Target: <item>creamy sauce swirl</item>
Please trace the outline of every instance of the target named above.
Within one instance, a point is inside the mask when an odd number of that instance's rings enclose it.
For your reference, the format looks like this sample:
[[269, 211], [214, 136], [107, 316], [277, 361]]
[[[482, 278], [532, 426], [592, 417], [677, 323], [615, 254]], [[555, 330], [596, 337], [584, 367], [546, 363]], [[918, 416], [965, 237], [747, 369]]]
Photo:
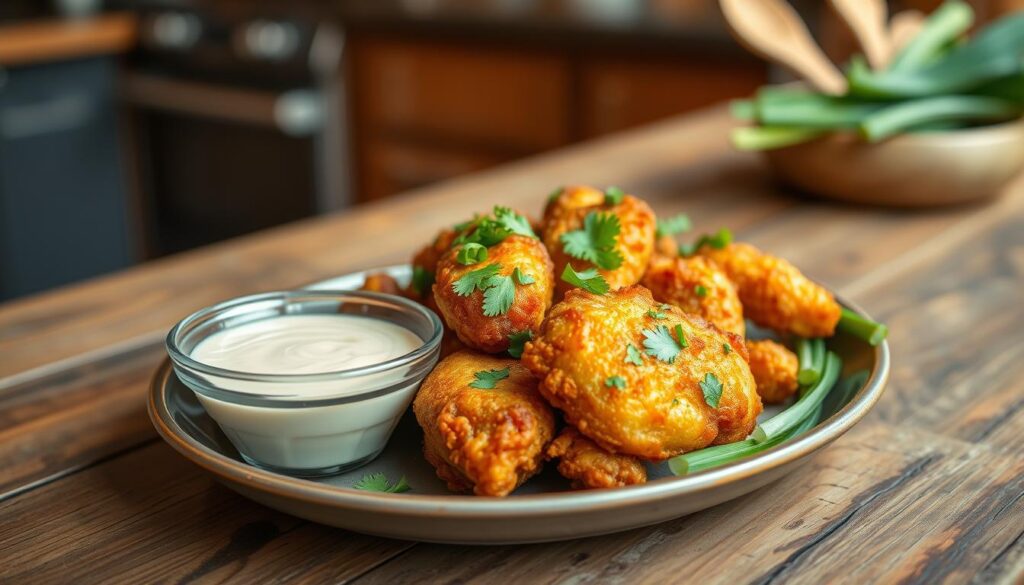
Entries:
[[313, 374], [345, 370], [378, 364], [407, 354], [423, 345], [423, 341], [410, 330], [387, 321], [364, 316], [312, 314], [308, 315], [285, 315], [244, 324], [214, 333], [199, 343], [190, 354], [193, 359], [205, 364], [235, 371], [259, 374]]

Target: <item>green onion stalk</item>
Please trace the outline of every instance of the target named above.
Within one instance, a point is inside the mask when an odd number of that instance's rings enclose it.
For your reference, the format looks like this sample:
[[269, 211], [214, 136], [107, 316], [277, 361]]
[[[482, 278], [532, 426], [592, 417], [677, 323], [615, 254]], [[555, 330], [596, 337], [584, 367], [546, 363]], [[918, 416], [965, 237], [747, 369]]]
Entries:
[[[710, 447], [669, 459], [669, 466], [675, 475], [684, 475], [719, 466], [749, 457], [772, 448], [809, 430], [817, 424], [821, 416], [823, 399], [829, 395], [838, 378], [842, 365], [841, 361], [835, 354], [825, 351], [823, 339], [817, 339], [806, 342], [812, 348], [802, 353], [800, 369], [816, 369], [822, 372], [821, 378], [812, 386], [805, 388], [796, 403], [758, 428], [751, 438], [734, 443]], [[807, 360], [816, 360], [820, 363], [809, 364]]]
[[876, 346], [882, 342], [888, 335], [888, 329], [886, 325], [872, 321], [844, 307], [841, 312], [841, 316], [837, 326], [838, 330], [854, 336], [868, 343], [872, 346]]

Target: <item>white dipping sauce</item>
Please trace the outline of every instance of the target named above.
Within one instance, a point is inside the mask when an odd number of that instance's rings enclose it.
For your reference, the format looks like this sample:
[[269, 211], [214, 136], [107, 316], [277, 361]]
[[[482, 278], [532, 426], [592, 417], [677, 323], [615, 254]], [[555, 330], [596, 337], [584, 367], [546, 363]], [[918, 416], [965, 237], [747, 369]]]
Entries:
[[281, 316], [244, 324], [215, 333], [198, 344], [191, 353], [192, 358], [202, 363], [235, 371], [262, 374], [315, 374], [351, 369], [378, 364], [407, 354], [424, 344], [422, 340], [408, 329], [383, 320], [353, 315], [306, 314]]
[[[398, 421], [410, 403], [421, 380], [410, 380], [408, 366], [376, 373], [314, 381], [270, 382], [205, 375], [207, 382], [218, 388], [275, 399], [275, 403], [255, 405], [215, 398], [196, 391], [197, 398], [243, 456], [252, 463], [290, 473], [318, 473], [360, 464], [376, 456], [384, 447]], [[204, 364], [251, 374], [313, 374], [334, 372], [378, 364], [406, 355], [424, 344], [420, 337], [404, 327], [372, 317], [340, 314], [308, 314], [279, 316], [234, 326], [212, 334], [197, 344], [189, 356]], [[353, 398], [343, 402], [305, 405], [304, 401], [342, 396]], [[386, 389], [386, 393], [359, 400], [358, 395]]]

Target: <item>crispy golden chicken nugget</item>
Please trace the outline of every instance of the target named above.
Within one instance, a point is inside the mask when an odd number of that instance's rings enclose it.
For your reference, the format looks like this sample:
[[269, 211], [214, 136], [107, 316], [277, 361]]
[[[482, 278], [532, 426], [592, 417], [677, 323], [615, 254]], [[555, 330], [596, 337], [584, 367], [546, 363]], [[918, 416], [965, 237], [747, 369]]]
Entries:
[[547, 459], [559, 459], [558, 470], [561, 475], [570, 480], [574, 489], [590, 489], [617, 487], [646, 483], [646, 469], [640, 460], [629, 455], [615, 454], [609, 452], [581, 434], [574, 427], [565, 427], [556, 439], [548, 446]]
[[450, 249], [453, 241], [457, 235], [454, 230], [446, 228], [441, 230], [432, 242], [419, 250], [414, 256], [411, 263], [413, 268], [413, 276], [407, 291], [407, 296], [422, 303], [436, 312], [439, 312], [433, 298], [432, 285], [436, 278], [437, 263]]
[[438, 263], [437, 278], [434, 288], [434, 298], [445, 322], [467, 346], [489, 353], [500, 353], [509, 349], [511, 337], [529, 331], [536, 334], [551, 303], [554, 287], [552, 263], [542, 243], [537, 238], [513, 234], [486, 249], [485, 259], [467, 265], [460, 261], [460, 253], [466, 244], [456, 244]]
[[748, 352], [748, 362], [756, 383], [758, 393], [763, 401], [767, 403], [778, 403], [783, 402], [796, 393], [798, 386], [799, 361], [794, 353], [781, 344], [771, 340], [752, 341], [748, 340], [746, 344]]
[[841, 308], [830, 292], [807, 278], [794, 266], [787, 261], [764, 253], [753, 246], [743, 243], [731, 243], [720, 249], [707, 245], [700, 247], [699, 254], [715, 261], [736, 285], [746, 317], [760, 325], [782, 333], [790, 333], [807, 338], [832, 336], [841, 315]]
[[698, 315], [721, 329], [743, 337], [745, 333], [743, 310], [735, 287], [722, 270], [711, 260], [701, 257], [671, 257], [655, 255], [641, 283], [651, 291], [656, 301], [674, 305], [686, 312]]
[[554, 437], [554, 413], [537, 391], [537, 380], [517, 360], [500, 358], [463, 350], [443, 359], [427, 377], [416, 396], [413, 407], [417, 420], [424, 431], [424, 455], [435, 468], [438, 476], [454, 491], [473, 491], [476, 495], [505, 496], [541, 469], [546, 446]]
[[[551, 255], [557, 275], [561, 275], [569, 262], [579, 272], [595, 266], [613, 290], [639, 282], [654, 251], [656, 223], [655, 215], [648, 205], [636, 197], [619, 193], [611, 196], [589, 187], [568, 187], [546, 208], [543, 235], [543, 240]], [[572, 286], [558, 278], [555, 298], [560, 299]]]
[[377, 292], [396, 295], [401, 295], [403, 292], [397, 280], [389, 274], [382, 272], [376, 272], [365, 275], [364, 283], [360, 290], [372, 292]]
[[525, 345], [522, 363], [540, 379], [540, 391], [582, 433], [610, 451], [658, 461], [717, 442], [730, 442], [745, 438], [754, 427], [761, 405], [740, 338], [711, 326], [703, 319], [655, 302], [646, 288], [637, 285], [599, 296], [579, 289], [569, 291], [564, 301], [553, 306], [540, 336]]

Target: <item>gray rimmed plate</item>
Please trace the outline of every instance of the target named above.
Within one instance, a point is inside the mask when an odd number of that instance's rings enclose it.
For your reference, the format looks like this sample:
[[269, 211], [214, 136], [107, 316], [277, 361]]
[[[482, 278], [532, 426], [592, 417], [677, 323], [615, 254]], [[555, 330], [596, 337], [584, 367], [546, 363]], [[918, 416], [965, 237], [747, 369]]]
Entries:
[[[829, 341], [829, 347], [844, 359], [844, 378], [861, 369], [871, 374], [847, 402], [823, 413], [822, 422], [801, 437], [749, 459], [684, 477], [673, 477], [666, 464], [650, 465], [648, 484], [614, 489], [575, 491], [550, 467], [507, 498], [486, 498], [449, 493], [421, 454], [421, 431], [409, 413], [403, 418], [382, 455], [362, 469], [324, 479], [297, 479], [256, 468], [245, 463], [190, 391], [175, 376], [168, 361], [159, 368], [152, 383], [148, 408], [156, 429], [169, 444], [236, 492], [270, 507], [316, 522], [385, 537], [447, 543], [492, 544], [555, 541], [610, 533], [670, 520], [742, 496], [784, 476], [848, 430], [870, 410], [882, 393], [889, 372], [889, 354], [886, 342], [875, 348], [841, 334]], [[403, 494], [384, 494], [353, 489], [351, 485], [367, 473], [384, 472], [392, 480], [404, 475], [413, 489]], [[360, 287], [366, 274], [361, 271], [315, 284], [313, 289], [352, 289]], [[404, 284], [411, 277], [409, 265], [382, 268]], [[768, 408], [763, 416], [770, 416], [778, 410]]]

